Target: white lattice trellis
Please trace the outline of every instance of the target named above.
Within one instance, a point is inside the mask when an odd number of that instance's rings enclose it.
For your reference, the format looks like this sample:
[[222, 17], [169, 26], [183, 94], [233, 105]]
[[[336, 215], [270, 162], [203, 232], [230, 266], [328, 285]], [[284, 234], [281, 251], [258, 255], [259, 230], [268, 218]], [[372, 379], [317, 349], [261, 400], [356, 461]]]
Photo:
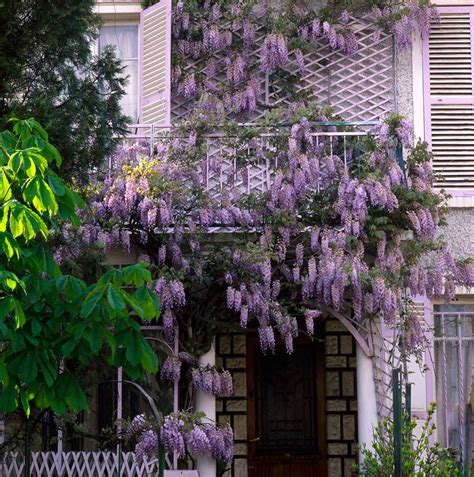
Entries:
[[[51, 477], [60, 475], [66, 477], [143, 477], [156, 474], [158, 470], [157, 461], [144, 462], [139, 465], [136, 461], [134, 453], [130, 452], [123, 452], [119, 454], [115, 452], [33, 452], [31, 456], [30, 475], [37, 477]], [[11, 453], [7, 454], [0, 459], [0, 477], [23, 477], [25, 462], [23, 454]]]
[[[394, 63], [393, 40], [391, 35], [382, 33], [379, 38], [375, 40], [375, 28], [369, 17], [352, 18], [348, 26], [356, 33], [360, 47], [352, 56], [332, 49], [325, 39], [318, 40], [313, 51], [304, 56], [306, 70], [294, 87], [297, 92], [304, 92], [319, 105], [332, 107], [337, 115], [348, 121], [369, 121], [383, 118], [394, 107]], [[247, 119], [253, 121], [262, 116], [268, 107], [283, 106], [289, 102], [283, 85], [261, 73], [259, 77], [260, 88], [262, 92], [258, 100], [257, 111]], [[185, 118], [194, 109], [194, 101], [172, 95], [172, 122], [176, 123]], [[186, 73], [193, 72], [198, 76], [205, 75], [204, 70], [206, 59], [189, 60], [184, 70]], [[261, 45], [265, 36], [265, 28], [261, 25], [256, 31], [256, 45], [250, 55], [258, 65]], [[290, 53], [290, 63], [284, 68], [291, 73], [298, 69], [294, 55]], [[226, 82], [225, 74], [216, 77], [216, 82]], [[214, 58], [221, 61], [224, 54], [215, 53]]]

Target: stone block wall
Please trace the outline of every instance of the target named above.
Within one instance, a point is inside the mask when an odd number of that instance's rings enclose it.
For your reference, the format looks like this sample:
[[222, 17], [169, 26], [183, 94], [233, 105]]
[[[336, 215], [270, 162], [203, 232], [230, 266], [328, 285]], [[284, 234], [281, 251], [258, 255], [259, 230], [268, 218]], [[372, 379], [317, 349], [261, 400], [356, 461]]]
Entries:
[[225, 473], [223, 477], [247, 477], [247, 404], [246, 357], [246, 339], [245, 334], [241, 333], [228, 334], [217, 336], [216, 357], [216, 365], [229, 370], [233, 376], [234, 386], [234, 396], [216, 400], [217, 421], [221, 423], [228, 422], [232, 427], [234, 431], [234, 453], [235, 455], [232, 468]]
[[[328, 319], [325, 324], [326, 396], [326, 422], [328, 461], [328, 477], [352, 477], [357, 454], [357, 418], [356, 377], [356, 355], [355, 340], [338, 320]], [[246, 338], [244, 333], [227, 334], [217, 336], [216, 357], [216, 365], [227, 369], [232, 373], [234, 381], [234, 396], [216, 400], [218, 422], [228, 422], [234, 428], [235, 456], [232, 468], [225, 473], [223, 477], [247, 477], [247, 428], [246, 401], [247, 393], [246, 370]]]
[[326, 420], [328, 467], [328, 477], [352, 477], [357, 454], [357, 421], [356, 350], [354, 338], [338, 320], [328, 319], [325, 324], [326, 390]]

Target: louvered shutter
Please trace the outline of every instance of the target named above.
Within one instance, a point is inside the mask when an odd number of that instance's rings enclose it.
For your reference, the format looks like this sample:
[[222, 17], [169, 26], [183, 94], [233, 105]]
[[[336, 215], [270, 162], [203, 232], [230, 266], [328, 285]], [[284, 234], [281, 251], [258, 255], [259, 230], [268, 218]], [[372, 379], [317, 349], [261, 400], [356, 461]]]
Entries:
[[140, 71], [140, 123], [163, 126], [170, 126], [170, 96], [171, 54], [171, 0], [162, 0], [141, 12], [140, 27], [139, 55]]
[[439, 7], [441, 22], [432, 26], [429, 38], [425, 39], [423, 52], [425, 93], [425, 138], [430, 142], [434, 156], [433, 166], [435, 171], [441, 178], [436, 186], [451, 189], [461, 189], [474, 188], [474, 99], [473, 82], [474, 64], [473, 58], [474, 52], [474, 7]]

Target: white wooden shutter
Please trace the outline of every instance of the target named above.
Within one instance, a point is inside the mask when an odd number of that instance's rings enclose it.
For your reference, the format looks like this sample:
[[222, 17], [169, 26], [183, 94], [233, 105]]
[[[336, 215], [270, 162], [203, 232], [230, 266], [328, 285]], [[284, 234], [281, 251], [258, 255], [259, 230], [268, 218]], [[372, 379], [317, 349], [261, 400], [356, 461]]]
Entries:
[[169, 126], [170, 122], [171, 46], [171, 0], [162, 0], [141, 12], [140, 27], [139, 55], [140, 81], [140, 122], [162, 126]]
[[474, 51], [474, 7], [439, 7], [441, 22], [432, 26], [429, 38], [424, 40], [425, 112], [426, 138], [431, 144], [434, 157], [433, 165], [435, 171], [440, 177], [437, 186], [449, 189], [474, 189], [474, 100], [473, 81], [474, 65], [473, 57]]

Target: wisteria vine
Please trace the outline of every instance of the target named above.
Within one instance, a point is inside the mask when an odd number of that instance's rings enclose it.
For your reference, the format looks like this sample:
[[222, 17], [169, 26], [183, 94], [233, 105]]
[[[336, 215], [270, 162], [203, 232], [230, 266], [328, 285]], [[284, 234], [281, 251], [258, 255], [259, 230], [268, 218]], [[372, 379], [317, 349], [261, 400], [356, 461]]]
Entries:
[[172, 82], [174, 95], [188, 101], [193, 101], [205, 110], [221, 109], [224, 113], [239, 116], [252, 117], [259, 106], [266, 105], [263, 92], [266, 82], [276, 86], [276, 90], [281, 89], [287, 100], [301, 99], [302, 92], [296, 88], [285, 88], [284, 84], [297, 85], [308, 72], [304, 56], [326, 47], [351, 56], [359, 49], [361, 36], [367, 34], [360, 29], [360, 23], [370, 26], [374, 43], [379, 42], [383, 33], [394, 34], [398, 50], [402, 50], [408, 47], [414, 34], [426, 35], [432, 23], [438, 21], [437, 11], [427, 1], [410, 0], [402, 3], [370, 2], [345, 3], [343, 8], [339, 3], [309, 7], [298, 1], [274, 2], [262, 0], [249, 0], [242, 2], [223, 2], [207, 0], [197, 0], [186, 2], [180, 0], [174, 3], [173, 14], [173, 71]]
[[[430, 155], [423, 143], [412, 147], [410, 125], [400, 117], [393, 116], [372, 130], [369, 135], [343, 151], [341, 143], [315, 140], [316, 134], [326, 128], [313, 120], [321, 119], [320, 112], [309, 118], [297, 114], [311, 110], [296, 106], [278, 114], [279, 120], [294, 121], [291, 127], [274, 135], [271, 143], [262, 147], [259, 130], [232, 139], [234, 145], [244, 140], [247, 157], [238, 176], [228, 174], [225, 190], [217, 196], [206, 190], [200, 168], [206, 155], [206, 146], [199, 135], [183, 140], [171, 138], [160, 143], [153, 158], [148, 157], [148, 148], [136, 145], [123, 147], [115, 156], [115, 168], [97, 190], [90, 203], [90, 220], [82, 231], [89, 241], [120, 246], [140, 252], [141, 259], [151, 262], [157, 276], [155, 289], [162, 304], [165, 335], [172, 340], [176, 324], [185, 331], [203, 322], [193, 318], [193, 309], [211, 307], [223, 316], [232, 312], [239, 317], [241, 328], [257, 327], [262, 351], [274, 352], [278, 335], [291, 354], [294, 340], [302, 331], [312, 336], [315, 319], [333, 310], [351, 314], [358, 322], [367, 317], [378, 317], [389, 325], [395, 325], [403, 309], [406, 294], [453, 299], [456, 285], [472, 286], [474, 269], [471, 262], [456, 262], [437, 231], [444, 218], [444, 195], [433, 191]], [[249, 153], [257, 161], [278, 162], [273, 182], [268, 192], [245, 194], [235, 184], [241, 180], [245, 184]], [[179, 357], [175, 357], [162, 368], [162, 376], [174, 381], [179, 378]], [[208, 378], [192, 380], [218, 396], [222, 387], [211, 380], [214, 370], [206, 370]], [[236, 231], [233, 240], [209, 240], [214, 226]], [[405, 164], [400, 164], [395, 153], [397, 141], [406, 149]], [[222, 175], [223, 157], [218, 157], [214, 165], [216, 174]], [[194, 351], [197, 333], [188, 340], [189, 351]], [[208, 324], [219, 321], [218, 317], [204, 316]], [[240, 150], [237, 145], [229, 154], [234, 155]]]
[[[424, 1], [385, 5], [372, 2], [344, 8], [332, 4], [319, 9], [304, 8], [296, 1], [283, 2], [279, 9], [264, 1], [225, 2], [195, 1], [173, 3], [173, 96], [186, 102], [192, 114], [151, 149], [147, 142], [122, 145], [111, 159], [112, 166], [90, 191], [81, 230], [64, 230], [66, 235], [109, 248], [116, 245], [150, 263], [156, 278], [155, 290], [160, 299], [165, 338], [172, 342], [177, 324], [184, 352], [166, 357], [160, 372], [161, 379], [177, 383], [186, 376], [195, 389], [222, 397], [234, 392], [230, 372], [199, 365], [196, 357], [206, 351], [219, 327], [251, 329], [257, 333], [263, 353], [274, 353], [279, 343], [291, 354], [297, 335], [314, 335], [315, 322], [336, 311], [350, 315], [354, 320], [377, 319], [403, 330], [404, 352], [418, 354], [427, 343], [417, 315], [407, 308], [407, 296], [454, 297], [456, 285], [472, 286], [474, 279], [474, 266], [470, 261], [456, 262], [440, 235], [446, 197], [432, 189], [433, 177], [427, 144], [414, 144], [410, 124], [395, 114], [372, 129], [366, 137], [343, 142], [318, 133], [335, 131], [330, 113], [314, 106], [295, 85], [307, 74], [306, 55], [323, 47], [352, 56], [360, 47], [355, 20], [372, 23], [373, 41], [378, 42], [382, 33], [393, 33], [399, 50], [409, 46], [413, 32], [424, 35], [437, 19], [437, 11]], [[136, 455], [140, 461], [157, 455], [159, 445], [181, 457], [204, 455], [225, 462], [232, 460], [232, 431], [229, 426], [219, 427], [182, 413], [166, 417], [159, 425], [138, 415], [130, 425], [130, 437], [137, 440]], [[247, 192], [252, 169], [271, 164], [273, 183], [268, 190]], [[263, 90], [266, 82], [280, 87], [287, 107], [273, 110], [265, 100]], [[221, 154], [208, 154], [215, 147], [206, 134], [218, 125], [223, 132]], [[253, 120], [260, 118], [254, 127], [240, 128], [228, 119]], [[218, 193], [208, 185], [216, 177], [225, 178]], [[81, 250], [58, 251], [58, 258]], [[237, 172], [226, 169], [229, 162], [237, 165]], [[404, 161], [400, 160], [400, 147], [404, 148]], [[70, 248], [78, 240], [66, 240]]]

